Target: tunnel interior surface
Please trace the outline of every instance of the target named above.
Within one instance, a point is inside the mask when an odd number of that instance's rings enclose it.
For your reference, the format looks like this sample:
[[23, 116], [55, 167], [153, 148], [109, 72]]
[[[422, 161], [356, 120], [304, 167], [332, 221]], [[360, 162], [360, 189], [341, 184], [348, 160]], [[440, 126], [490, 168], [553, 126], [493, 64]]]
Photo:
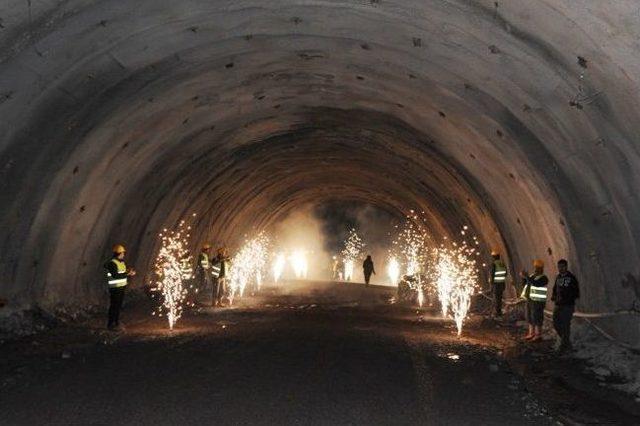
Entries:
[[[640, 297], [640, 197], [639, 115], [640, 107], [640, 7], [636, 1], [557, 0], [500, 2], [479, 0], [417, 1], [287, 1], [51, 0], [39, 2], [8, 0], [0, 5], [0, 245], [0, 295], [16, 305], [52, 307], [96, 303], [104, 298], [102, 262], [114, 241], [125, 243], [138, 270], [151, 269], [159, 231], [193, 215], [193, 245], [213, 240], [235, 247], [248, 232], [268, 228], [301, 206], [337, 201], [368, 203], [402, 216], [416, 210], [436, 238], [452, 237], [469, 225], [485, 247], [500, 249], [513, 272], [528, 266], [533, 258], [543, 258], [552, 267], [559, 258], [566, 258], [583, 285], [580, 309], [593, 313], [627, 308]], [[631, 341], [640, 335], [640, 323], [609, 318], [603, 324], [612, 334]]]

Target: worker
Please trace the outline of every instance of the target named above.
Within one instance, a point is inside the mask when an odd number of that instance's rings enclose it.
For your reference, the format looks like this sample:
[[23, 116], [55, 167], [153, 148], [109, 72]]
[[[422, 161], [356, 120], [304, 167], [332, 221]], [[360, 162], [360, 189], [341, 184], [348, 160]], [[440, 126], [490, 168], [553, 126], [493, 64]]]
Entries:
[[222, 302], [227, 290], [226, 282], [229, 271], [229, 260], [226, 248], [222, 247], [218, 249], [216, 258], [213, 260], [212, 273], [214, 278], [213, 299], [212, 306], [222, 306]]
[[119, 316], [124, 297], [125, 289], [128, 283], [128, 278], [136, 275], [135, 270], [127, 267], [124, 261], [126, 251], [124, 246], [120, 244], [115, 244], [112, 249], [113, 254], [111, 259], [105, 263], [106, 274], [110, 297], [110, 302], [108, 314], [108, 321], [107, 328], [110, 330], [116, 330], [121, 329], [119, 321]]
[[579, 284], [577, 279], [572, 273], [568, 271], [568, 262], [564, 259], [558, 260], [558, 271], [552, 292], [552, 296], [551, 300], [555, 303], [553, 314], [553, 325], [560, 339], [559, 352], [566, 352], [572, 350], [570, 335], [571, 320], [575, 309], [575, 301], [580, 297]]
[[538, 341], [542, 339], [542, 328], [544, 317], [544, 311], [546, 304], [548, 279], [544, 272], [544, 262], [538, 259], [533, 262], [534, 270], [534, 274], [529, 274], [526, 270], [521, 272], [523, 280], [523, 290], [520, 296], [527, 301], [526, 308], [528, 327], [528, 333], [524, 336], [525, 340]]
[[370, 279], [372, 274], [376, 274], [374, 267], [374, 264], [370, 255], [368, 255], [363, 263], [363, 269], [365, 281], [365, 286], [369, 286]]
[[210, 244], [206, 243], [202, 247], [201, 251], [198, 257], [196, 268], [196, 281], [198, 286], [197, 289], [203, 292], [207, 291], [210, 287], [212, 282], [211, 269], [211, 263], [209, 259]]
[[490, 278], [491, 280], [491, 284], [494, 296], [494, 302], [495, 314], [498, 318], [502, 316], [503, 295], [505, 289], [507, 274], [507, 268], [502, 260], [498, 251], [494, 250], [491, 254], [493, 259]]

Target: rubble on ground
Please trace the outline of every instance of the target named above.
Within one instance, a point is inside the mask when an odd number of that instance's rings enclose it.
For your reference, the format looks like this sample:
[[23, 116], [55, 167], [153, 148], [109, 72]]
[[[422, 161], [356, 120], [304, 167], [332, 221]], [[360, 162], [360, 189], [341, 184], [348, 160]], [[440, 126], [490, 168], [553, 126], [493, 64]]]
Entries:
[[605, 338], [587, 324], [576, 324], [573, 333], [575, 351], [574, 356], [587, 362], [591, 371], [601, 380], [605, 380], [607, 385], [631, 394], [640, 399], [640, 352], [626, 348]]

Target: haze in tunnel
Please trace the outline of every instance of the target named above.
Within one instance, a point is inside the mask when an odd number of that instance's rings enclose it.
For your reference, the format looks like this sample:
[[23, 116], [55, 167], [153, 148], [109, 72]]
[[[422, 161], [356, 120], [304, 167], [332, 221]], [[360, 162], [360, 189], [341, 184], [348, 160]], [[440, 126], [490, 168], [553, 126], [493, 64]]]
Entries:
[[[376, 1], [284, 1], [54, 0], [39, 2], [8, 0], [0, 4], [0, 210], [1, 294], [18, 307], [96, 304], [103, 297], [101, 261], [115, 240], [128, 245], [132, 263], [148, 274], [157, 245], [156, 232], [195, 212], [194, 245], [210, 239], [236, 246], [246, 232], [267, 227], [301, 205], [353, 198], [404, 215], [411, 209], [422, 210], [435, 237], [451, 236], [467, 223], [486, 246], [500, 248], [514, 271], [540, 256], [551, 264], [561, 257], [568, 258], [583, 287], [580, 310], [598, 312], [626, 308], [640, 296], [638, 189], [640, 181], [638, 143], [640, 6], [634, 1], [560, 0], [495, 2], [482, 0]], [[638, 320], [614, 317], [601, 325], [628, 342], [640, 336]]]

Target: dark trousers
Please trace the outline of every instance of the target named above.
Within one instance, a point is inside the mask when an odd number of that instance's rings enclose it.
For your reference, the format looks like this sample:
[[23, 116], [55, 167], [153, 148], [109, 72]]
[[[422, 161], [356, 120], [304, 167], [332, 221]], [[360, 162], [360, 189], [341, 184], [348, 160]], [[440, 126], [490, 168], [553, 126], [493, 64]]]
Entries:
[[119, 316], [123, 301], [125, 292], [126, 285], [121, 287], [117, 287], [109, 288], [110, 298], [110, 304], [108, 314], [108, 327], [119, 326]]
[[365, 282], [366, 285], [369, 285], [371, 276], [373, 274], [365, 272], [364, 274]]
[[494, 299], [495, 315], [502, 315], [503, 299], [503, 295], [505, 288], [505, 283], [493, 283], [494, 291]]
[[553, 326], [561, 340], [561, 349], [571, 349], [570, 331], [571, 323], [575, 307], [574, 305], [555, 305], [553, 313]]
[[213, 286], [213, 304], [218, 305], [222, 303], [222, 300], [226, 292], [226, 278], [222, 277], [214, 279]]

